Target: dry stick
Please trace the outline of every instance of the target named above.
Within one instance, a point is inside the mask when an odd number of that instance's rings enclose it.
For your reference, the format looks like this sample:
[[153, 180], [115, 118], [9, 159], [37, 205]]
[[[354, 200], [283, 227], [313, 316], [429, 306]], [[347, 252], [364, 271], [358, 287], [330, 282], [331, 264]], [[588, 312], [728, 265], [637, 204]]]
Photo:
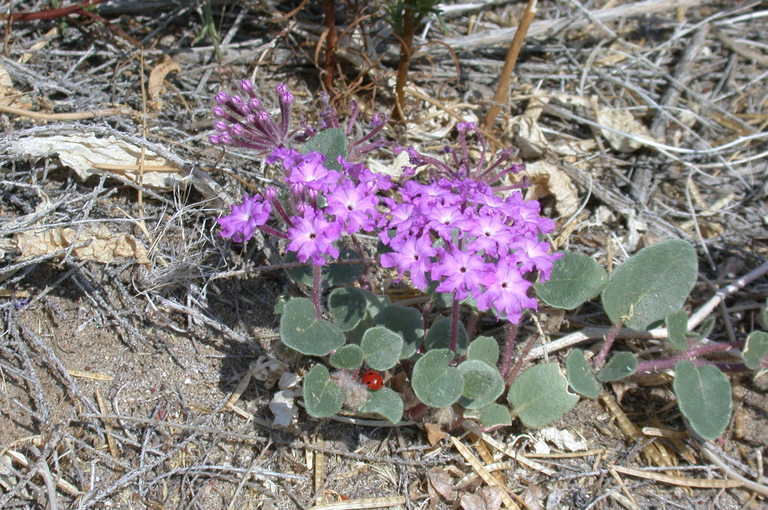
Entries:
[[324, 0], [323, 4], [324, 18], [327, 33], [326, 40], [326, 47], [324, 61], [325, 74], [323, 80], [326, 92], [333, 97], [333, 82], [336, 63], [335, 55], [337, 42], [337, 30], [335, 18], [335, 0]]
[[[542, 36], [552, 33], [564, 25], [573, 30], [582, 29], [596, 20], [606, 22], [672, 10], [679, 7], [702, 6], [713, 2], [713, 0], [647, 0], [647, 1], [632, 3], [608, 9], [594, 11], [591, 19], [584, 19], [574, 20], [569, 16], [555, 19], [536, 22], [530, 27], [529, 34], [533, 36]], [[467, 36], [445, 39], [441, 41], [451, 47], [466, 50], [484, 46], [504, 44], [510, 41], [517, 27], [506, 28], [477, 33]]]
[[413, 52], [413, 42], [415, 27], [414, 10], [406, 5], [403, 8], [403, 32], [400, 41], [400, 56], [396, 80], [396, 93], [395, 104], [392, 115], [393, 120], [401, 121], [405, 119], [404, 111], [405, 101], [405, 87], [407, 80], [408, 71]]
[[509, 85], [512, 73], [518, 59], [523, 42], [537, 11], [537, 0], [528, 0], [527, 6], [507, 53], [504, 66], [501, 72], [498, 86], [492, 103], [484, 123], [484, 127], [485, 131], [490, 132], [502, 105], [506, 102], [509, 90]]
[[[757, 268], [720, 290], [694, 313], [689, 318], [687, 327], [688, 331], [692, 330], [704, 321], [720, 303], [732, 294], [741, 289], [753, 281], [768, 273], [768, 263], [765, 263]], [[526, 359], [532, 360], [543, 356], [547, 353], [551, 353], [591, 340], [600, 338], [608, 332], [609, 328], [586, 328], [581, 331], [570, 334], [550, 343], [532, 350]], [[668, 337], [667, 328], [657, 328], [646, 332], [642, 332], [624, 328], [619, 331], [615, 338], [663, 339]]]

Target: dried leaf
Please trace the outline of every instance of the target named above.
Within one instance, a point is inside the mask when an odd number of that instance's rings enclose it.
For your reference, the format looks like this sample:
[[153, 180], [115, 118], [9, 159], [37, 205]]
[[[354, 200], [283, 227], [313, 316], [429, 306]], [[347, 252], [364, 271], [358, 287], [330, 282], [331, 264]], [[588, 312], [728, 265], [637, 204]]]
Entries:
[[484, 499], [480, 496], [476, 494], [464, 493], [460, 499], [460, 504], [462, 509], [467, 510], [487, 510]]
[[567, 430], [560, 430], [553, 427], [549, 427], [538, 430], [536, 435], [542, 439], [556, 446], [561, 451], [575, 452], [587, 450], [587, 445], [585, 440], [575, 438], [573, 434]]
[[432, 491], [433, 491], [449, 502], [453, 502], [457, 496], [453, 486], [453, 480], [447, 472], [440, 468], [432, 468], [427, 473], [428, 486], [432, 495]]
[[296, 421], [298, 414], [298, 410], [295, 401], [297, 394], [291, 390], [282, 390], [276, 392], [269, 403], [269, 410], [274, 414], [273, 422], [273, 426], [286, 428], [291, 426]]
[[78, 237], [76, 229], [67, 228], [41, 229], [21, 232], [15, 235], [17, 247], [21, 252], [21, 259], [27, 259], [52, 253], [69, 248], [74, 243], [90, 240], [88, 244], [74, 248], [71, 253], [76, 258], [109, 264], [119, 257], [133, 257], [142, 265], [150, 265], [146, 248], [132, 235], [113, 232], [107, 227], [102, 225], [95, 229], [82, 229]]
[[437, 445], [440, 442], [447, 437], [446, 433], [442, 430], [440, 426], [432, 423], [425, 423], [424, 425], [427, 436], [428, 442], [433, 446]]
[[526, 170], [521, 175], [529, 178], [533, 184], [526, 192], [526, 199], [539, 199], [550, 194], [555, 197], [557, 210], [561, 216], [567, 217], [573, 214], [578, 210], [579, 204], [578, 190], [567, 174], [559, 169], [554, 165], [544, 160], [540, 160], [526, 165]]
[[604, 108], [600, 108], [596, 103], [596, 98], [593, 103], [597, 123], [606, 128], [600, 128], [600, 133], [610, 144], [616, 150], [622, 152], [632, 152], [640, 148], [647, 141], [653, 141], [653, 137], [648, 128], [638, 121], [629, 111], [623, 110]]
[[182, 181], [182, 170], [172, 165], [165, 159], [149, 151], [145, 151], [142, 159], [142, 149], [112, 136], [101, 138], [91, 134], [70, 134], [21, 138], [10, 145], [11, 152], [17, 156], [32, 158], [38, 158], [56, 154], [64, 165], [70, 167], [83, 181], [90, 176], [117, 173], [130, 180], [159, 189], [171, 189]]
[[484, 501], [486, 510], [499, 510], [503, 502], [503, 490], [498, 487], [492, 487], [486, 486], [480, 488], [478, 492]]
[[163, 55], [160, 63], [153, 68], [150, 74], [148, 82], [149, 105], [152, 110], [159, 111], [162, 107], [162, 103], [161, 96], [165, 90], [164, 82], [167, 75], [172, 72], [180, 72], [181, 69], [178, 63], [174, 61], [169, 55]]
[[5, 67], [0, 62], [0, 106], [9, 106], [15, 108], [28, 109], [33, 105], [28, 101], [24, 100], [24, 94], [20, 91], [14, 88], [13, 82], [10, 75]]

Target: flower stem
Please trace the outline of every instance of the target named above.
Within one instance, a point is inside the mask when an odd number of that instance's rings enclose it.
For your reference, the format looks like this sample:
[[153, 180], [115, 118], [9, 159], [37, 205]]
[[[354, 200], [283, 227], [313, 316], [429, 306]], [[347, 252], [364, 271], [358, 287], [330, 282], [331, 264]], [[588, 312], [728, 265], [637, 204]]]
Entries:
[[322, 266], [312, 264], [313, 272], [312, 274], [313, 278], [313, 287], [312, 298], [313, 304], [315, 308], [317, 320], [322, 318], [322, 310], [320, 301], [321, 289], [321, 284]]
[[528, 338], [518, 353], [515, 364], [504, 379], [506, 384], [512, 384], [521, 370], [530, 350], [539, 338], [539, 334], [535, 333]]
[[504, 348], [500, 362], [499, 371], [505, 381], [510, 368], [511, 368], [514, 351], [518, 329], [518, 324], [508, 323], [505, 329], [506, 336], [505, 339]]
[[450, 336], [449, 345], [449, 349], [456, 354], [458, 345], [458, 333], [459, 311], [459, 301], [455, 297], [455, 293], [454, 296], [451, 313]]

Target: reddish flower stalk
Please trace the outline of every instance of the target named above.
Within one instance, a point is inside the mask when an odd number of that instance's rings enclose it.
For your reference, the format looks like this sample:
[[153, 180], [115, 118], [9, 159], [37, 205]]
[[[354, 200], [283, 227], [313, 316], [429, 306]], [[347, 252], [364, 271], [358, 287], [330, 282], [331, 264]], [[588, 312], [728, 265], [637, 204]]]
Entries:
[[14, 13], [10, 15], [11, 21], [28, 21], [42, 19], [54, 19], [70, 15], [71, 14], [83, 14], [84, 9], [95, 5], [102, 2], [104, 0], [85, 0], [84, 2], [67, 7], [31, 12]]

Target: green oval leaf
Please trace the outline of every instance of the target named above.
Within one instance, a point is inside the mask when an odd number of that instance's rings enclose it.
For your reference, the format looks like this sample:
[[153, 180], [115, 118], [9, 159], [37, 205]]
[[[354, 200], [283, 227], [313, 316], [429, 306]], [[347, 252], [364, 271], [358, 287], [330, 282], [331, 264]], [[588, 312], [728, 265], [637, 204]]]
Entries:
[[303, 385], [303, 393], [306, 410], [312, 417], [321, 418], [332, 416], [341, 410], [344, 400], [343, 391], [336, 383], [331, 380], [328, 369], [322, 365], [315, 365], [305, 377]]
[[479, 420], [482, 425], [487, 428], [510, 425], [511, 423], [511, 417], [509, 409], [505, 406], [493, 403], [479, 409]]
[[753, 370], [757, 370], [768, 367], [768, 333], [761, 331], [753, 331], [748, 335], [742, 357], [747, 367]]
[[637, 359], [631, 352], [618, 352], [613, 355], [602, 369], [597, 373], [597, 379], [602, 382], [610, 382], [620, 380], [633, 374], [637, 367]]
[[585, 358], [584, 352], [578, 349], [573, 349], [566, 359], [566, 366], [568, 382], [573, 390], [580, 394], [589, 398], [596, 399], [602, 391], [602, 386], [597, 380]]
[[345, 342], [344, 334], [338, 327], [328, 321], [315, 318], [315, 309], [311, 301], [306, 298], [293, 298], [285, 304], [280, 321], [280, 339], [287, 346], [305, 355], [323, 356], [341, 347]]
[[347, 152], [346, 145], [346, 137], [343, 130], [339, 128], [329, 128], [321, 131], [307, 141], [301, 149], [302, 153], [307, 154], [314, 151], [318, 152], [326, 156], [325, 164], [326, 168], [334, 170], [341, 171], [342, 169], [338, 161], [339, 156], [346, 156]]
[[612, 323], [624, 322], [627, 327], [640, 331], [645, 330], [654, 323], [663, 320], [669, 312], [682, 308], [686, 298], [694, 286], [697, 276], [697, 259], [695, 250], [689, 243], [679, 240], [669, 240], [645, 248], [619, 266], [610, 277], [610, 282], [603, 292], [602, 301], [605, 310]]
[[437, 408], [446, 407], [456, 402], [461, 396], [464, 385], [463, 377], [457, 368], [447, 365], [455, 356], [449, 349], [436, 349], [426, 353], [415, 363], [412, 376], [412, 387], [417, 397], [426, 405]]
[[[449, 348], [451, 320], [449, 317], [441, 317], [434, 322], [427, 333], [424, 342], [426, 350]], [[458, 324], [457, 349], [456, 354], [463, 354], [466, 350], [468, 342], [468, 336], [465, 328], [460, 321]]]
[[363, 352], [365, 362], [372, 368], [378, 370], [386, 370], [392, 367], [399, 361], [403, 346], [403, 338], [398, 334], [382, 326], [376, 326], [369, 329], [364, 333], [360, 346]]
[[477, 409], [494, 402], [504, 391], [504, 382], [498, 370], [494, 367], [489, 365], [483, 361], [470, 359], [460, 364], [458, 368], [464, 379], [464, 387], [462, 392], [462, 396], [459, 400], [459, 404], [466, 409]]
[[360, 412], [367, 413], [372, 413], [380, 415], [392, 423], [398, 423], [402, 417], [404, 407], [403, 402], [399, 394], [389, 388], [384, 387], [377, 391], [371, 392], [369, 398], [359, 409]]
[[687, 348], [688, 346], [686, 335], [688, 331], [687, 327], [688, 319], [687, 313], [682, 309], [670, 313], [665, 318], [665, 323], [668, 333], [668, 338], [673, 347], [679, 350]]
[[498, 343], [494, 338], [485, 336], [477, 336], [469, 345], [467, 349], [467, 359], [475, 359], [483, 361], [489, 365], [494, 366], [497, 364], [499, 358], [500, 350]]
[[400, 355], [400, 359], [406, 359], [412, 356], [423, 341], [424, 335], [424, 324], [423, 317], [420, 311], [414, 308], [400, 306], [398, 305], [390, 305], [385, 308], [377, 315], [372, 319], [374, 324], [383, 326], [397, 333], [402, 337], [404, 342], [402, 351]]
[[367, 302], [365, 297], [360, 290], [353, 287], [339, 287], [331, 291], [328, 297], [328, 308], [330, 312], [336, 320], [335, 323], [342, 331], [349, 331], [355, 328], [365, 317]]
[[608, 283], [608, 274], [596, 261], [587, 256], [572, 252], [565, 252], [563, 257], [555, 262], [550, 280], [546, 282], [535, 285], [536, 295], [548, 305], [558, 308], [572, 310], [600, 293]]
[[332, 366], [339, 369], [350, 370], [356, 370], [362, 365], [363, 357], [363, 350], [357, 345], [352, 344], [344, 346], [339, 349], [330, 357], [329, 361]]
[[716, 367], [712, 365], [704, 365], [698, 368], [692, 361], [684, 360], [676, 363], [673, 389], [678, 399], [680, 409], [692, 430], [701, 437], [707, 440], [713, 440], [719, 437], [725, 430], [730, 420], [732, 405], [732, 389], [727, 377]]
[[570, 393], [567, 388], [567, 380], [561, 373], [556, 362], [532, 366], [520, 374], [511, 385], [508, 394], [508, 399], [518, 417], [527, 427], [534, 428], [542, 427], [560, 418], [578, 402], [579, 398], [576, 394]]

